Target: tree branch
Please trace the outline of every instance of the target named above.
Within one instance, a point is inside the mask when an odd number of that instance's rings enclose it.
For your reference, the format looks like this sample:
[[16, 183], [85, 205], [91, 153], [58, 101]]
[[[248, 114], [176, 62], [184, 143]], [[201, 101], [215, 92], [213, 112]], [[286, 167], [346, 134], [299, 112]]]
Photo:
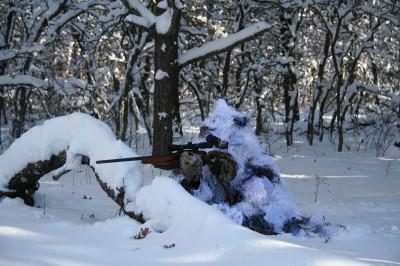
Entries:
[[32, 86], [38, 88], [42, 88], [44, 89], [49, 87], [50, 85], [48, 81], [37, 78], [30, 75], [17, 75], [13, 76], [5, 75], [1, 75], [0, 78], [0, 88], [1, 86], [12, 85], [27, 85]]
[[127, 9], [131, 15], [127, 17], [129, 17], [129, 22], [131, 22], [137, 25], [142, 27], [149, 28], [156, 22], [156, 16], [145, 6], [138, 0], [120, 0]]
[[193, 48], [179, 55], [178, 62], [179, 66], [183, 67], [187, 65], [204, 59], [231, 49], [237, 45], [250, 40], [254, 39], [259, 36], [263, 34], [272, 27], [271, 25], [265, 22], [258, 22], [242, 30], [223, 38], [216, 40], [211, 41], [206, 43], [201, 46]]

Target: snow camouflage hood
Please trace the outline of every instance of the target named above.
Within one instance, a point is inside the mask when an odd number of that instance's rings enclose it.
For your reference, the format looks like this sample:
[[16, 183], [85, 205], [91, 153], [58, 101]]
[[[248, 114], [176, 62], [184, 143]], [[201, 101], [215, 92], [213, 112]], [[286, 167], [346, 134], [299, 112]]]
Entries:
[[[240, 194], [240, 200], [235, 204], [231, 206], [224, 201], [224, 192], [207, 166], [203, 167], [202, 179], [199, 188], [190, 191], [194, 196], [215, 206], [237, 223], [244, 225], [259, 232], [268, 234], [273, 233], [290, 232], [295, 235], [299, 234], [327, 236], [332, 234], [336, 230], [322, 219], [304, 216], [293, 202], [289, 198], [283, 182], [279, 175], [278, 167], [262, 146], [254, 133], [246, 116], [228, 106], [224, 100], [217, 100], [213, 111], [203, 123], [197, 141], [204, 141], [209, 134], [229, 143], [227, 151], [237, 163], [237, 175], [229, 184], [231, 190]], [[209, 150], [219, 150], [214, 148]]]

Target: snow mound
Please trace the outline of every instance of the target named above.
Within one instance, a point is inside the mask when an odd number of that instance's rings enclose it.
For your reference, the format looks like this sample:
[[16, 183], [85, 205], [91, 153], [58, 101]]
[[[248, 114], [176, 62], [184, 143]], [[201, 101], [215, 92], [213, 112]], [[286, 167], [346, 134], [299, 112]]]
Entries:
[[0, 190], [6, 189], [9, 181], [13, 176], [24, 168], [29, 163], [43, 160], [47, 160], [53, 155], [58, 154], [63, 151], [67, 151], [67, 161], [65, 166], [65, 170], [74, 168], [77, 163], [77, 155], [86, 155], [91, 159], [90, 164], [95, 170], [103, 182], [113, 189], [124, 187], [125, 191], [125, 202], [134, 202], [136, 192], [142, 186], [142, 173], [141, 164], [137, 162], [95, 165], [96, 160], [109, 158], [132, 157], [137, 155], [130, 148], [121, 141], [117, 139], [109, 127], [104, 123], [86, 114], [78, 113], [74, 113], [69, 115], [55, 118], [46, 121], [41, 125], [33, 127], [19, 138], [13, 142], [11, 146], [0, 156]]
[[165, 177], [158, 177], [153, 180], [152, 184], [141, 188], [137, 194], [136, 201], [137, 206], [147, 222], [145, 224], [150, 225], [153, 231], [161, 232], [168, 231], [173, 232], [174, 235], [179, 234], [185, 234], [189, 231], [196, 231], [200, 232], [213, 227], [213, 222], [217, 220], [226, 225], [232, 225], [232, 222], [224, 215], [218, 211], [208, 206], [204, 203], [193, 197], [182, 188], [175, 180]]
[[[216, 208], [205, 203], [193, 197], [187, 192], [173, 179], [166, 177], [156, 177], [151, 184], [140, 189], [137, 195], [137, 205], [147, 221], [141, 228], [150, 228], [150, 233], [140, 242], [148, 249], [159, 245], [153, 243], [174, 243], [177, 247], [166, 252], [153, 251], [159, 264], [185, 264], [200, 263], [210, 265], [259, 265], [267, 262], [273, 265], [365, 265], [316, 250], [282, 241], [266, 236], [258, 234], [231, 221]], [[154, 256], [149, 256], [149, 260], [154, 260]]]

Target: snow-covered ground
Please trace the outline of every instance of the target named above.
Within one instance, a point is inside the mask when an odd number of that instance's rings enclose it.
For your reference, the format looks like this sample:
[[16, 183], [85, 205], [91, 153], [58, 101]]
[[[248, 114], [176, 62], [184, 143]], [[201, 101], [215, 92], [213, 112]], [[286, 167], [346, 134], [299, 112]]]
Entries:
[[[37, 208], [26, 207], [20, 200], [3, 199], [0, 203], [0, 265], [184, 265], [188, 264], [203, 265], [354, 265], [361, 263], [380, 265], [400, 265], [400, 158], [376, 158], [372, 152], [335, 152], [333, 146], [326, 144], [313, 147], [297, 142], [289, 151], [276, 152], [275, 156], [282, 175], [295, 202], [306, 212], [324, 215], [328, 221], [345, 226], [331, 239], [295, 237], [290, 235], [264, 236], [234, 224], [216, 210], [192, 197], [172, 180], [161, 177], [153, 179], [160, 172], [147, 167], [144, 174], [149, 186], [139, 191], [136, 202], [150, 220], [145, 225], [141, 225], [126, 217], [118, 216], [118, 206], [104, 194], [88, 168], [72, 171], [56, 183], [47, 175], [40, 180], [41, 185], [36, 197]], [[150, 227], [150, 233], [143, 239], [135, 239], [141, 228]]]
[[278, 236], [277, 238], [313, 248], [324, 250], [376, 265], [400, 265], [400, 149], [392, 147], [386, 158], [376, 158], [373, 151], [365, 152], [335, 152], [335, 146], [327, 145], [321, 145], [316, 147], [310, 147], [305, 144], [296, 144], [285, 154], [276, 155], [282, 175], [287, 182], [288, 189], [294, 200], [302, 210], [312, 213], [324, 215], [330, 222], [343, 225], [345, 229], [339, 231], [338, 235], [324, 243], [321, 239], [302, 239], [284, 235]]

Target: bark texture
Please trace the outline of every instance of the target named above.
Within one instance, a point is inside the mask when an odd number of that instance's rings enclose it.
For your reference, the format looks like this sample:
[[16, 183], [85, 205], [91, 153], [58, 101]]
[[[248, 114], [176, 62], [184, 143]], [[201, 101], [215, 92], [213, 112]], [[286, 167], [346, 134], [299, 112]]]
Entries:
[[39, 185], [38, 180], [44, 175], [64, 165], [66, 161], [66, 152], [62, 151], [57, 155], [53, 155], [47, 160], [39, 161], [30, 163], [25, 166], [25, 168], [18, 172], [15, 176], [11, 178], [8, 184], [8, 188], [14, 192], [0, 192], [0, 196], [18, 197], [22, 198], [27, 205], [32, 206], [34, 205], [34, 201], [33, 196], [35, 192], [39, 189]]

